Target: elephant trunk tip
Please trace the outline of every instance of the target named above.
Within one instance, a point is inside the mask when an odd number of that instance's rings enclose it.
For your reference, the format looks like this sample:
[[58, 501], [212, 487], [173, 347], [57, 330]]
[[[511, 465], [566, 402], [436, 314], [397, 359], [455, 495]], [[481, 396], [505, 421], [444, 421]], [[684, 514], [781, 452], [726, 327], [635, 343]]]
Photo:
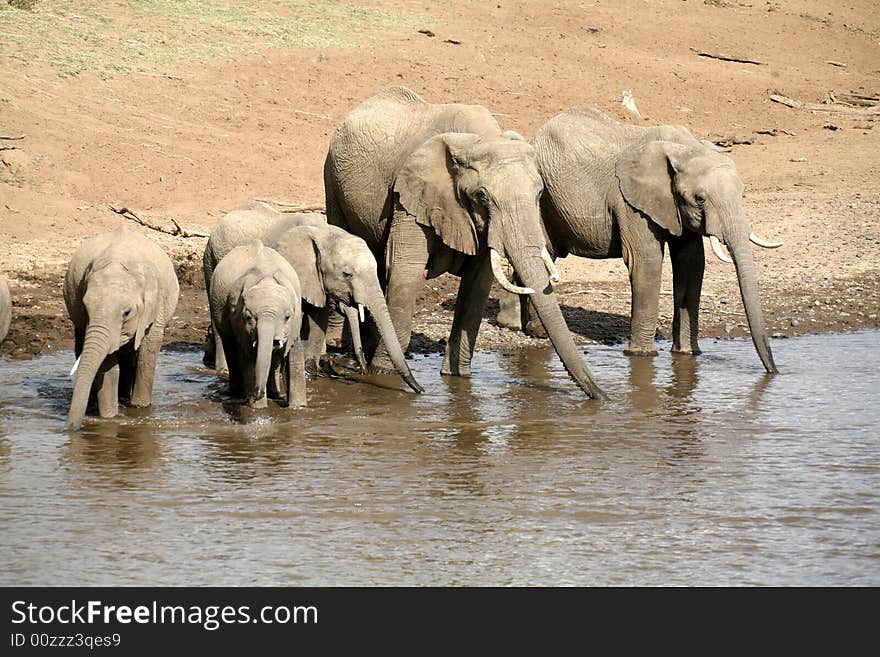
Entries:
[[420, 394], [424, 392], [424, 388], [415, 380], [414, 376], [411, 373], [404, 376], [404, 380], [407, 384], [415, 393]]

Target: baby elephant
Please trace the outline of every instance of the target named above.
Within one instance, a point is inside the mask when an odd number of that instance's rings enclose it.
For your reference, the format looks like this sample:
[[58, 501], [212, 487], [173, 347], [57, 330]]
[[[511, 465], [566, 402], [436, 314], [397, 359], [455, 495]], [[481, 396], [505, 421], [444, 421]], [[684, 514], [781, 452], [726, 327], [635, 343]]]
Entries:
[[[258, 239], [268, 244], [265, 235], [271, 227], [278, 227], [282, 230], [293, 226], [310, 225], [326, 225], [326, 217], [322, 214], [311, 212], [279, 212], [266, 203], [259, 201], [252, 201], [232, 210], [222, 217], [212, 229], [203, 254], [203, 270], [206, 293], [209, 294], [211, 278], [218, 263], [234, 248], [249, 244]], [[206, 346], [204, 361], [207, 366], [212, 366], [221, 372], [227, 369], [226, 359], [221, 342], [212, 325]]]
[[11, 324], [12, 304], [10, 291], [6, 277], [0, 276], [0, 343], [5, 339], [9, 331]]
[[210, 282], [209, 295], [212, 322], [228, 357], [229, 389], [233, 397], [246, 398], [252, 408], [266, 408], [267, 393], [275, 397], [285, 396], [289, 407], [306, 406], [304, 357], [300, 334], [302, 315], [299, 278], [291, 265], [274, 250], [256, 240], [251, 244], [234, 248], [216, 265]]
[[382, 339], [388, 346], [389, 357], [398, 373], [413, 391], [420, 393], [424, 390], [413, 376], [407, 364], [378, 280], [376, 260], [364, 240], [338, 227], [326, 225], [286, 228], [280, 224], [267, 230], [266, 241], [294, 266], [301, 282], [304, 313], [302, 336], [305, 341], [305, 357], [310, 369], [317, 370], [321, 355], [324, 351], [330, 310], [339, 310], [346, 318], [350, 327], [355, 353], [363, 369], [365, 362], [360, 341], [359, 317], [363, 322], [365, 307], [372, 316]]
[[64, 282], [64, 300], [74, 327], [76, 363], [71, 373], [76, 375], [66, 428], [73, 431], [81, 425], [90, 396], [94, 393], [97, 397], [99, 415], [105, 417], [116, 416], [119, 398], [128, 398], [132, 406], [150, 406], [156, 364], [165, 329], [178, 303], [179, 287], [173, 264], [167, 254], [151, 240], [122, 226], [115, 231], [85, 240], [71, 258]]

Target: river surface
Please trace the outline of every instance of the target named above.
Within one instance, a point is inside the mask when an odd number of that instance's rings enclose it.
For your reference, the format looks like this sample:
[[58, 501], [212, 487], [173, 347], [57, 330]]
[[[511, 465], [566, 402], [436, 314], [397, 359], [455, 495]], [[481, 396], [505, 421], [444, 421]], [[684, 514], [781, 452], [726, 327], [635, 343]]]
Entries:
[[162, 350], [151, 410], [126, 409], [117, 420], [88, 419], [82, 431], [68, 435], [62, 431], [71, 389], [72, 353], [55, 353], [30, 361], [0, 360], [0, 585], [580, 585], [769, 585], [880, 586], [880, 331], [865, 331], [772, 341], [780, 375], [766, 376], [749, 340], [704, 340], [700, 358], [672, 357], [662, 342], [656, 359], [630, 359], [617, 348], [591, 347], [585, 350], [593, 373], [612, 399], [602, 404], [584, 400], [550, 349], [476, 353], [471, 380], [439, 376], [440, 356], [414, 357], [413, 371], [427, 393], [411, 394], [397, 377], [321, 379], [309, 382], [309, 408], [298, 411], [245, 409], [227, 399], [224, 382], [201, 366], [201, 351], [193, 345]]

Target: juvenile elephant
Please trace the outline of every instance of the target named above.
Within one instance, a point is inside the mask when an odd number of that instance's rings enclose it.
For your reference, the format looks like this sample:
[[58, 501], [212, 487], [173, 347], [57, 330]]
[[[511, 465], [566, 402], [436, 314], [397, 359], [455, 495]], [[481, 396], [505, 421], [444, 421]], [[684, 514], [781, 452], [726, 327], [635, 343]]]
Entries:
[[[493, 276], [508, 290], [529, 294], [562, 362], [579, 386], [591, 397], [604, 396], [582, 359], [566, 325], [550, 283], [556, 271], [548, 254], [540, 222], [538, 200], [543, 188], [532, 147], [513, 133], [503, 133], [490, 112], [482, 107], [457, 104], [429, 104], [409, 89], [394, 87], [378, 93], [355, 108], [333, 133], [324, 167], [327, 221], [364, 239], [381, 264], [388, 308], [400, 347], [406, 349], [410, 341], [415, 300], [426, 279], [448, 272], [462, 277], [441, 373], [469, 377], [472, 354]], [[372, 357], [371, 369], [382, 371], [392, 367], [386, 340]], [[500, 264], [504, 253], [527, 288], [515, 287], [506, 277]]]
[[5, 339], [9, 331], [11, 325], [12, 305], [11, 296], [7, 279], [0, 275], [0, 344]]
[[334, 226], [305, 226], [289, 228], [279, 225], [267, 231], [267, 242], [292, 264], [300, 279], [304, 304], [303, 335], [306, 361], [310, 368], [317, 370], [321, 355], [324, 351], [329, 312], [335, 307], [345, 315], [350, 327], [356, 355], [363, 368], [365, 364], [360, 341], [359, 318], [364, 321], [363, 308], [368, 309], [376, 323], [380, 334], [389, 346], [389, 357], [396, 370], [412, 390], [420, 394], [424, 390], [413, 377], [397, 339], [378, 279], [376, 259], [362, 239]]
[[268, 394], [286, 397], [288, 407], [306, 406], [304, 361], [300, 332], [302, 317], [299, 278], [289, 263], [274, 250], [264, 246], [259, 239], [250, 244], [236, 247], [217, 264], [211, 279], [209, 297], [212, 322], [228, 356], [230, 395], [244, 399], [254, 408], [266, 408]]
[[[266, 203], [259, 201], [252, 201], [232, 210], [221, 218], [211, 231], [203, 255], [203, 270], [206, 294], [209, 294], [211, 278], [215, 268], [222, 258], [236, 247], [246, 245], [257, 239], [267, 243], [265, 237], [269, 228], [276, 225], [280, 231], [289, 227], [305, 225], [326, 225], [326, 217], [322, 214], [314, 212], [279, 212]], [[206, 365], [211, 366], [220, 371], [225, 371], [227, 366], [222, 344], [212, 324], [209, 333], [204, 361]]]
[[[732, 256], [754, 345], [767, 372], [777, 372], [759, 300], [756, 270], [749, 242], [771, 249], [782, 245], [758, 239], [751, 231], [742, 209], [743, 184], [732, 160], [710, 144], [696, 139], [684, 126], [641, 127], [618, 123], [595, 109], [577, 108], [561, 113], [546, 123], [532, 138], [546, 191], [541, 204], [542, 218], [555, 258], [572, 254], [589, 258], [623, 258], [629, 272], [631, 287], [631, 336], [627, 355], [656, 355], [654, 339], [657, 323], [664, 244], [669, 246], [673, 275], [673, 352], [698, 355], [698, 315], [705, 261], [702, 237], [707, 235], [717, 256], [730, 262], [719, 246], [724, 241]], [[510, 296], [502, 299], [501, 323], [516, 326], [519, 315], [518, 308], [511, 313]]]
[[128, 398], [132, 406], [145, 407], [150, 405], [156, 364], [165, 330], [178, 302], [179, 286], [173, 265], [167, 254], [151, 240], [122, 226], [112, 232], [87, 239], [77, 248], [70, 261], [65, 278], [63, 294], [68, 313], [74, 327], [76, 362], [74, 366], [75, 380], [66, 429], [73, 430], [80, 426], [92, 391], [96, 393], [100, 417], [111, 417], [117, 415], [119, 398]]

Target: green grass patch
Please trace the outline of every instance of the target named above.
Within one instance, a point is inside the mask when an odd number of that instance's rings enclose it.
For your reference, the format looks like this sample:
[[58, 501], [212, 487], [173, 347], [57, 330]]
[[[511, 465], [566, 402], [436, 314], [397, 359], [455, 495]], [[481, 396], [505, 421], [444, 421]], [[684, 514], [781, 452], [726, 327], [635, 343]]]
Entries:
[[19, 11], [6, 4], [0, 4], [0, 60], [25, 66], [33, 62], [47, 63], [57, 68], [61, 76], [71, 76], [87, 70], [109, 75], [188, 61], [198, 62], [231, 55], [256, 53], [272, 48], [317, 49], [370, 46], [381, 34], [415, 26], [420, 17], [352, 5], [336, 0], [307, 2], [295, 0], [268, 0], [261, 2], [226, 0], [131, 0], [127, 2], [41, 0], [32, 11]]

